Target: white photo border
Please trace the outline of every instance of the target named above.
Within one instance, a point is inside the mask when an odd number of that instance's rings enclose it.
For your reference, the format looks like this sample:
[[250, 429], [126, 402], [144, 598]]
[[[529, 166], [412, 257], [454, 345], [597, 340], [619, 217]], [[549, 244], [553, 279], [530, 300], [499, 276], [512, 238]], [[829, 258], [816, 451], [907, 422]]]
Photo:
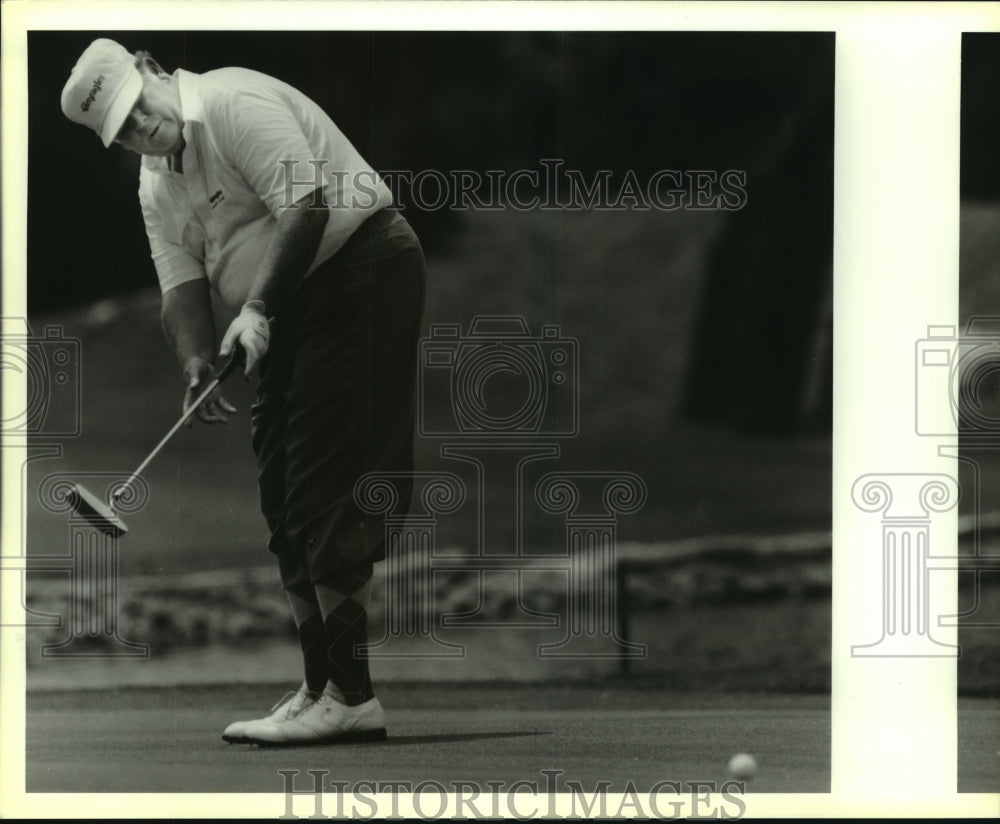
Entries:
[[[142, 29], [254, 30], [409, 29], [828, 31], [836, 32], [834, 461], [833, 466], [834, 560], [832, 676], [832, 791], [828, 794], [752, 794], [746, 797], [747, 816], [996, 816], [1000, 795], [956, 793], [956, 663], [955, 659], [854, 658], [850, 647], [865, 640], [881, 606], [871, 568], [881, 543], [878, 521], [851, 504], [851, 486], [863, 474], [941, 472], [942, 462], [931, 443], [913, 433], [912, 355], [929, 325], [958, 325], [959, 105], [962, 32], [1000, 31], [1000, 14], [991, 3], [816, 3], [406, 2], [239, 2], [239, 14], [233, 14], [234, 1], [113, 3], [28, 0], [3, 6], [3, 315], [26, 317], [27, 119], [16, 115], [27, 107], [27, 32], [31, 30]], [[24, 629], [0, 627], [0, 762], [0, 813], [5, 817], [141, 816], [256, 817], [265, 808], [277, 816], [284, 810], [284, 796], [261, 794], [25, 794], [24, 789]], [[19, 450], [3, 449], [3, 542], [20, 539], [12, 526], [20, 522]], [[25, 390], [4, 373], [4, 408], [16, 408]], [[954, 614], [955, 596], [943, 594], [937, 612]], [[942, 515], [942, 524], [958, 525], [953, 513]], [[3, 610], [18, 606], [2, 598]]]

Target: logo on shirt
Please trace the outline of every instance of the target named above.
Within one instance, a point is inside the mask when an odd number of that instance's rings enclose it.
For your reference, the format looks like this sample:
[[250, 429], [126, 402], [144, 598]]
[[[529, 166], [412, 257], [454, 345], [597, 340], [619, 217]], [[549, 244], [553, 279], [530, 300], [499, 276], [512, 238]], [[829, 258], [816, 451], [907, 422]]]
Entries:
[[84, 111], [88, 111], [92, 104], [96, 99], [96, 95], [101, 89], [106, 76], [102, 74], [97, 77], [88, 96], [81, 104], [80, 108]]
[[211, 208], [215, 208], [219, 204], [225, 200], [225, 195], [221, 189], [215, 192], [209, 197], [209, 201]]

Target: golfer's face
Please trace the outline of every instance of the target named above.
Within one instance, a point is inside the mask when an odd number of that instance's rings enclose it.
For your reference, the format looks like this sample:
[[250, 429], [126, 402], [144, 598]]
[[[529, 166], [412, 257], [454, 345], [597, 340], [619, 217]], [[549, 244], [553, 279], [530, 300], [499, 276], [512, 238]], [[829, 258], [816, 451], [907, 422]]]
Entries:
[[162, 156], [173, 155], [181, 149], [183, 125], [169, 93], [169, 86], [160, 77], [142, 70], [143, 90], [114, 141], [127, 149], [143, 155]]

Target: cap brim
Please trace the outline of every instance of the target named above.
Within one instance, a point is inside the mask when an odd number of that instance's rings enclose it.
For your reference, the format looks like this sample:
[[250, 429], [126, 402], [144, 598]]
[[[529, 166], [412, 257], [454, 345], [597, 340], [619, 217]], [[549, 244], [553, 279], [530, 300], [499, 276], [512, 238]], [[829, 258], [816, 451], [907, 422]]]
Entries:
[[141, 94], [143, 85], [142, 76], [133, 65], [110, 105], [100, 132], [100, 136], [104, 146], [109, 147], [124, 124], [129, 113]]

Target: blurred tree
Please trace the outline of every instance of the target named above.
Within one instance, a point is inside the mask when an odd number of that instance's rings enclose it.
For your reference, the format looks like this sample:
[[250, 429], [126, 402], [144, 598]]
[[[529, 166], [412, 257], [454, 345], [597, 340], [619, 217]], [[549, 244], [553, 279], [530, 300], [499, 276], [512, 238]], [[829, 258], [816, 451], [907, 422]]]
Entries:
[[773, 434], [791, 433], [815, 427], [827, 429], [832, 421], [833, 77], [831, 35], [827, 44], [828, 60], [812, 63], [793, 99], [797, 102], [772, 122], [770, 146], [747, 167], [747, 203], [741, 211], [731, 212], [713, 251], [686, 382], [683, 412], [693, 420], [736, 425], [749, 431]]

